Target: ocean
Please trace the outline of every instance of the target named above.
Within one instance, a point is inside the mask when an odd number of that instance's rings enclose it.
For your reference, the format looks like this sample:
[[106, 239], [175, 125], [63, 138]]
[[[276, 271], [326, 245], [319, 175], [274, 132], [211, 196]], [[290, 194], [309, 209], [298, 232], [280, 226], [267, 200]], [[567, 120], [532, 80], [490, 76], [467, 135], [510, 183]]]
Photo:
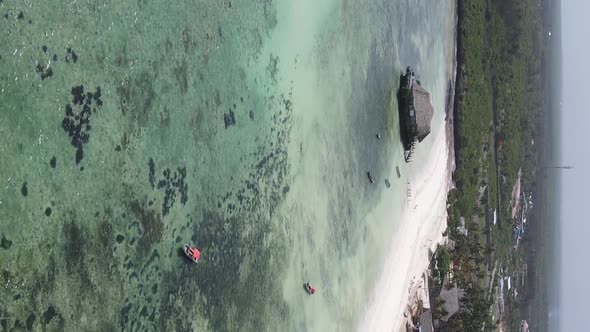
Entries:
[[[435, 109], [433, 124], [443, 122], [448, 65], [448, 31], [452, 24], [450, 3], [435, 0], [287, 1], [28, 1], [5, 0], [0, 2], [0, 256], [0, 327], [79, 331], [111, 330], [252, 331], [353, 330], [367, 302], [388, 241], [396, 230], [396, 214], [404, 208], [407, 183], [429, 151], [430, 136], [418, 147], [413, 164], [405, 164], [399, 137], [396, 91], [402, 71], [411, 64], [429, 92]], [[196, 265], [187, 260], [181, 250], [183, 243], [196, 244], [202, 251], [202, 261]], [[319, 290], [311, 297], [304, 292], [303, 283], [309, 281]], [[376, 178], [373, 185], [366, 179], [368, 170]]]

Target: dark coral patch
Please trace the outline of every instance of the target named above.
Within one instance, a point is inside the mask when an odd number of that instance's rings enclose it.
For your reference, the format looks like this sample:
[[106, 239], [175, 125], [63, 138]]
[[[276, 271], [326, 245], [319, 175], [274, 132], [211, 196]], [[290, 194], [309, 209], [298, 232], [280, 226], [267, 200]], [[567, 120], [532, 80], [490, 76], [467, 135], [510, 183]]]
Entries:
[[[162, 205], [162, 216], [166, 216], [176, 201], [176, 198], [179, 193], [180, 197], [180, 201], [182, 205], [185, 205], [188, 199], [188, 185], [185, 181], [186, 177], [186, 167], [179, 167], [173, 174], [169, 168], [167, 168], [162, 172], [162, 176], [156, 186], [155, 167], [155, 163], [151, 157], [148, 163], [149, 169], [149, 175], [148, 175], [150, 186], [164, 192], [164, 197]], [[151, 200], [149, 204], [151, 207]]]
[[25, 181], [22, 186], [21, 188], [21, 192], [22, 196], [26, 197], [28, 195], [28, 191], [27, 182]]
[[236, 124], [235, 114], [233, 110], [230, 109], [229, 112], [224, 114], [224, 124], [226, 129], [230, 126], [232, 126]]
[[33, 326], [36, 319], [36, 315], [33, 313], [32, 313], [27, 317], [26, 322], [26, 326], [28, 331], [32, 331], [33, 330]]
[[[71, 139], [71, 145], [76, 149], [75, 158], [76, 164], [80, 163], [84, 156], [84, 145], [89, 142], [91, 126], [90, 125], [90, 118], [92, 114], [96, 112], [96, 107], [100, 107], [103, 103], [100, 99], [101, 94], [100, 87], [93, 93], [91, 92], [85, 93], [82, 85], [76, 86], [71, 89], [72, 99], [72, 105], [68, 104], [65, 107], [65, 116], [62, 121], [62, 127]], [[96, 105], [93, 110], [91, 107], [93, 99]]]
[[4, 236], [6, 235], [2, 235], [2, 237], [0, 241], [0, 247], [6, 250], [10, 248], [12, 245], [13, 244], [12, 241], [11, 241]]
[[68, 64], [70, 61], [70, 60], [74, 63], [76, 63], [78, 59], [78, 57], [74, 50], [70, 47], [68, 47], [67, 49], [66, 58], [65, 56], [65, 60]]
[[116, 236], [116, 239], [117, 243], [120, 243], [124, 241], [125, 237], [122, 235], [120, 234]]

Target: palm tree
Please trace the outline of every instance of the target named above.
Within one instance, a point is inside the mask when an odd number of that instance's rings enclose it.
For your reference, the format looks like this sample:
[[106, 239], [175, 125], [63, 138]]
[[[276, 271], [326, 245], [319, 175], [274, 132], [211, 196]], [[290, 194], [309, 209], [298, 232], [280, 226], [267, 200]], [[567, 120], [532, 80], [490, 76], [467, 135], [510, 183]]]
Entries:
[[423, 301], [422, 299], [419, 299], [416, 304], [417, 304], [417, 309], [418, 315], [421, 315], [422, 314], [424, 310], [424, 306]]

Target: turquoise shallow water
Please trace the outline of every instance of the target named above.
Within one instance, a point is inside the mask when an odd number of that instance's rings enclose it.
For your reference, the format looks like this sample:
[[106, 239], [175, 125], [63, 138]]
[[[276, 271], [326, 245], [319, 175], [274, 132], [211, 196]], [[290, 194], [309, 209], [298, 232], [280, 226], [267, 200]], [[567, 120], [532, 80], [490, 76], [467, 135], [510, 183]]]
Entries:
[[[383, 183], [399, 164], [405, 174], [413, 170], [401, 162], [396, 106], [390, 95], [398, 83], [398, 74], [406, 64], [414, 65], [433, 97], [438, 121], [442, 120], [445, 88], [445, 44], [448, 7], [436, 1], [299, 1], [295, 2], [247, 1], [124, 1], [24, 2], [0, 1], [0, 209], [1, 329], [96, 330], [353, 330], [378, 267], [378, 259], [396, 223], [382, 213], [384, 204], [400, 208], [403, 179], [390, 178], [393, 187], [387, 190]], [[197, 266], [187, 263], [179, 249], [186, 242], [197, 243], [203, 251], [203, 262]], [[319, 292], [311, 298], [303, 292], [302, 283], [308, 280], [317, 285]], [[371, 171], [379, 181], [369, 186], [364, 172]]]

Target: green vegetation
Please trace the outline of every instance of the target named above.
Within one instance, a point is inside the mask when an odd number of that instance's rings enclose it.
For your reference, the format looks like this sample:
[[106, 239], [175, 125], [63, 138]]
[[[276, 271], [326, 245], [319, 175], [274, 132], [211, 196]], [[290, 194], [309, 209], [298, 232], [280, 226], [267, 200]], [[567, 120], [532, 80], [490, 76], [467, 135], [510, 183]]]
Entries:
[[[513, 251], [510, 205], [512, 188], [521, 168], [523, 176], [522, 188], [529, 191], [535, 181], [537, 146], [531, 142], [535, 134], [538, 114], [542, 106], [542, 62], [543, 34], [540, 9], [536, 0], [501, 0], [496, 2], [475, 0], [459, 0], [458, 64], [455, 118], [455, 144], [457, 169], [454, 174], [456, 188], [449, 193], [448, 202], [449, 236], [456, 241], [455, 249], [451, 253], [454, 264], [454, 282], [466, 291], [460, 309], [448, 322], [439, 328], [443, 331], [467, 331], [492, 330], [494, 326], [490, 315], [493, 296], [489, 296], [490, 272], [486, 263], [488, 258], [513, 271], [522, 261], [522, 251]], [[484, 215], [486, 207], [497, 208], [499, 225], [486, 228]], [[518, 321], [517, 301], [508, 301], [505, 320], [511, 325]], [[457, 229], [463, 219], [468, 232], [467, 236], [460, 233]], [[485, 242], [489, 234], [490, 243]]]
[[441, 276], [442, 276], [446, 275], [449, 271], [449, 267], [451, 262], [452, 262], [452, 258], [451, 254], [448, 249], [443, 246], [439, 245], [438, 244], [436, 251], [437, 258], [439, 265], [439, 271]]

